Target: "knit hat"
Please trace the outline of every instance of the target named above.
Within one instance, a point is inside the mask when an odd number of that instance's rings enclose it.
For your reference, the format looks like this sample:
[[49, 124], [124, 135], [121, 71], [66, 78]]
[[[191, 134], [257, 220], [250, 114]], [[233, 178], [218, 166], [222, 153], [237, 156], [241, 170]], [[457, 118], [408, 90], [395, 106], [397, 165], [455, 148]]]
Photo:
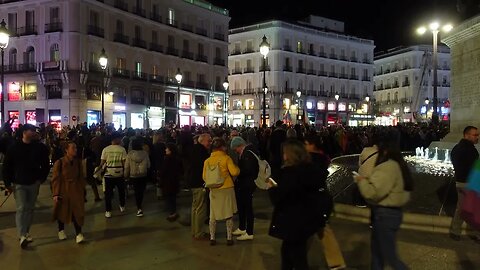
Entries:
[[243, 145], [246, 145], [247, 144], [245, 140], [241, 137], [237, 137], [239, 136], [232, 138], [230, 145], [231, 148], [234, 149]]

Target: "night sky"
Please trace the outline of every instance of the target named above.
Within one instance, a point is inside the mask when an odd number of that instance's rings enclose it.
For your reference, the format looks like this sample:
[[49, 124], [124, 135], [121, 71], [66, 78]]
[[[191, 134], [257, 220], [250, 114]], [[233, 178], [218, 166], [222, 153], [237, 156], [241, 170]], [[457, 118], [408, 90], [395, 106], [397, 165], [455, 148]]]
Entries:
[[232, 0], [228, 1], [222, 0], [210, 0], [212, 4], [229, 9], [231, 18], [230, 27], [233, 28], [271, 19], [298, 20], [306, 17], [310, 14], [317, 15], [345, 22], [345, 33], [375, 40], [376, 52], [399, 46], [423, 43], [431, 44], [431, 35], [420, 37], [416, 35], [415, 30], [421, 23], [428, 23], [434, 18], [438, 18], [443, 22], [450, 22], [457, 26], [464, 19], [470, 16], [478, 11], [478, 2], [474, 0], [458, 0], [467, 4], [466, 13], [462, 13], [457, 10], [457, 0], [346, 0], [302, 0], [288, 1], [292, 4], [282, 4], [277, 0]]

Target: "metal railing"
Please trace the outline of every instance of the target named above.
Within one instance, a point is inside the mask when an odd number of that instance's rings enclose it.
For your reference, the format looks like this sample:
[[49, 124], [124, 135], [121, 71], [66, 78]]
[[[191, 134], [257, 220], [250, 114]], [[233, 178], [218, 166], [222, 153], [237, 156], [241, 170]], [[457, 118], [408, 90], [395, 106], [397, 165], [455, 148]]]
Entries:
[[61, 32], [63, 31], [62, 22], [58, 22], [54, 23], [51, 23], [45, 24], [45, 33], [57, 32]]

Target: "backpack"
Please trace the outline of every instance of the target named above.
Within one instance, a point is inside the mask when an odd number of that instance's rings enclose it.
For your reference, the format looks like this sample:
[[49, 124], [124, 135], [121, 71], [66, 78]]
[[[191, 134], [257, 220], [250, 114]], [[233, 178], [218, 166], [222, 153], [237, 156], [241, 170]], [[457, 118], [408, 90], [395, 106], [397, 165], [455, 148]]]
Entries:
[[206, 166], [205, 181], [205, 187], [210, 188], [218, 188], [222, 186], [223, 186], [225, 180], [221, 175], [219, 162], [215, 164], [212, 165], [207, 162], [205, 165]]
[[258, 188], [266, 190], [267, 189], [267, 185], [266, 181], [271, 175], [271, 168], [269, 164], [266, 160], [261, 160], [253, 151], [249, 150], [255, 157], [257, 160], [259, 168], [259, 171], [256, 179], [255, 180], [255, 184], [256, 184]]

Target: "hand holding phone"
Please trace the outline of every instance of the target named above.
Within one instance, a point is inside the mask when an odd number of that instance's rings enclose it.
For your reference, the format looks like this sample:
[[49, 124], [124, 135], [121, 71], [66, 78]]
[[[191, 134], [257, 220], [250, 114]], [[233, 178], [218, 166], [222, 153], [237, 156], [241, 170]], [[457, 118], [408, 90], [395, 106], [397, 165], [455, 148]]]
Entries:
[[352, 171], [353, 176], [357, 177], [360, 176], [361, 176], [358, 172], [354, 171]]

